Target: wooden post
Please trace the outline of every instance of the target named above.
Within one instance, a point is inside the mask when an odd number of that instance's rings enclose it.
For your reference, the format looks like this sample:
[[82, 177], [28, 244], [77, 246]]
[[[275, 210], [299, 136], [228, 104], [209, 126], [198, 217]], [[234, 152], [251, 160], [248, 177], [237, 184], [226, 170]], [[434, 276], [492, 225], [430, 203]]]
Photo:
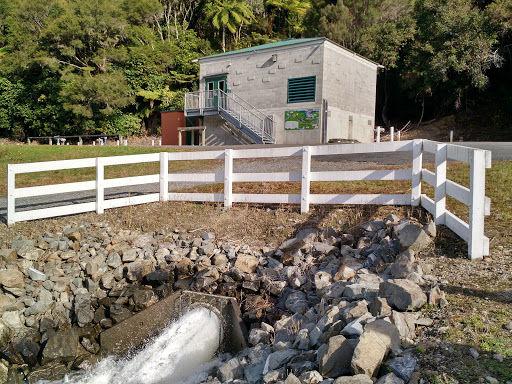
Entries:
[[224, 184], [224, 207], [229, 209], [232, 205], [232, 198], [233, 166], [233, 158], [232, 149], [225, 149], [225, 161]]
[[168, 152], [161, 152], [160, 155], [160, 201], [168, 201], [168, 184], [169, 180], [168, 161]]
[[447, 158], [447, 144], [438, 144], [437, 147], [435, 157], [435, 186], [434, 201], [435, 205], [434, 210], [434, 217], [436, 225], [445, 224], [446, 198], [446, 180]]
[[201, 132], [201, 136], [202, 146], [205, 146], [205, 135], [206, 137], [205, 132], [206, 128], [203, 128]]
[[484, 238], [485, 195], [485, 151], [476, 149], [472, 153], [470, 159], [470, 193], [469, 226], [468, 251], [471, 260], [481, 259], [486, 252]]
[[453, 135], [454, 133], [452, 129], [450, 132], [450, 140], [449, 138], [450, 143], [453, 143]]
[[49, 138], [49, 145], [52, 145], [53, 141], [52, 143], [52, 138]]
[[420, 202], [421, 194], [421, 182], [422, 160], [422, 140], [413, 140], [413, 154], [412, 177], [411, 204], [413, 206], [419, 206]]
[[102, 158], [96, 158], [96, 214], [104, 214], [104, 203], [103, 205], [104, 199], [104, 164]]
[[152, 146], [154, 146], [155, 142], [154, 143], [154, 138], [152, 141]]
[[401, 132], [399, 129], [397, 132], [397, 141], [401, 141]]
[[390, 127], [390, 141], [393, 142], [394, 142], [394, 127]]
[[181, 146], [182, 146], [182, 130], [179, 130], [178, 128], [178, 145]]
[[376, 142], [380, 142], [381, 128], [380, 126], [377, 126], [376, 137]]
[[303, 146], [302, 167], [302, 172], [301, 195], [301, 213], [304, 214], [308, 213], [309, 209], [310, 197], [310, 180], [311, 158], [311, 146]]
[[9, 164], [7, 166], [7, 226], [11, 225], [15, 223], [15, 176], [16, 174], [13, 168], [13, 165]]
[[83, 144], [83, 140], [81, 136], [79, 136], [79, 138], [78, 145], [82, 146]]

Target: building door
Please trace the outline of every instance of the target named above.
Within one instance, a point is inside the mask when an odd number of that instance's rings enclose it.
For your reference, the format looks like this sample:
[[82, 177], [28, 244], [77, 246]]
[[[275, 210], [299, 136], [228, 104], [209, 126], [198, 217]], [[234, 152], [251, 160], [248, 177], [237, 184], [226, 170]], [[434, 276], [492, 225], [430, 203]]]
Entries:
[[[205, 92], [206, 96], [205, 105], [206, 108], [218, 108], [220, 104], [220, 106], [225, 108], [224, 102], [225, 100], [222, 91], [226, 93], [226, 84], [227, 76], [222, 76], [218, 77], [213, 77], [205, 79]], [[221, 90], [221, 92], [218, 91]]]

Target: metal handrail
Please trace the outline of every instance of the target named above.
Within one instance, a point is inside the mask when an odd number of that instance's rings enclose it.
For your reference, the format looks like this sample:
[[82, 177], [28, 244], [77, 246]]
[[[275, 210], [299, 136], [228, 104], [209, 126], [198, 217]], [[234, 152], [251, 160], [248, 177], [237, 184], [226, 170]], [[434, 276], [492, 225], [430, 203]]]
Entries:
[[[229, 94], [219, 89], [211, 91], [199, 91], [186, 93], [185, 98], [185, 111], [191, 109], [203, 111], [204, 109], [217, 110], [221, 109], [225, 111], [235, 118], [241, 124], [243, 124], [260, 136], [262, 140], [267, 136], [272, 139], [275, 126], [274, 120], [256, 108], [251, 104], [239, 96], [232, 93]], [[207, 98], [207, 92], [212, 92], [211, 97]], [[212, 100], [211, 104], [207, 101]], [[217, 102], [213, 103], [216, 98]]]

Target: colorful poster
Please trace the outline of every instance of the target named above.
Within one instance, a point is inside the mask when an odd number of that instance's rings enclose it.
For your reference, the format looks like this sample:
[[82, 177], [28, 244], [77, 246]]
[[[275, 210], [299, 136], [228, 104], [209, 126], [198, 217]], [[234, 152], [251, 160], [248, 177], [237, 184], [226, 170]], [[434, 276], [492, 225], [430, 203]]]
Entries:
[[285, 130], [304, 130], [319, 129], [319, 121], [320, 113], [319, 109], [307, 109], [303, 110], [299, 110], [285, 111]]

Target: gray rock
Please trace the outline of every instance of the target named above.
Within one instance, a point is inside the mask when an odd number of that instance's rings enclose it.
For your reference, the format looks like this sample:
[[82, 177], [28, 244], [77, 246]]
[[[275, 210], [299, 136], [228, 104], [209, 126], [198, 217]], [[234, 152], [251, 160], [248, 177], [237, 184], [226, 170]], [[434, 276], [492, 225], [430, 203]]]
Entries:
[[42, 355], [42, 360], [43, 364], [47, 364], [48, 362], [55, 361], [66, 363], [67, 362], [71, 362], [76, 358], [78, 350], [78, 333], [73, 329], [69, 329], [69, 330], [57, 332], [49, 338], [44, 348]]
[[238, 359], [235, 357], [230, 360], [218, 368], [217, 378], [223, 382], [229, 382], [242, 377], [243, 373], [244, 373], [243, 368]]
[[29, 247], [34, 245], [34, 242], [31, 240], [24, 236], [20, 236], [19, 238], [11, 243], [11, 248], [17, 250], [26, 246], [28, 246]]
[[133, 301], [134, 304], [136, 308], [141, 310], [146, 308], [154, 304], [158, 301], [158, 298], [154, 291], [152, 290], [145, 289], [141, 289], [134, 293], [132, 297]]
[[301, 384], [301, 381], [292, 373], [290, 373], [284, 382], [284, 384]]
[[66, 365], [56, 361], [46, 364], [42, 367], [38, 367], [32, 370], [29, 374], [27, 378], [29, 383], [44, 382], [50, 381], [51, 382], [61, 380], [65, 375], [69, 373], [69, 370]]
[[307, 311], [309, 307], [306, 295], [303, 291], [294, 291], [289, 294], [285, 302], [285, 305], [287, 309], [294, 313], [298, 313], [303, 314]]
[[11, 339], [14, 335], [14, 330], [6, 323], [1, 319], [0, 320], [0, 349], [1, 349], [8, 344]]
[[256, 270], [259, 264], [259, 262], [257, 258], [251, 255], [242, 253], [238, 253], [234, 266], [236, 268], [245, 273], [254, 273]]
[[327, 300], [334, 300], [339, 298], [343, 296], [343, 291], [344, 293], [346, 283], [342, 281], [339, 281], [329, 285], [317, 292], [318, 296]]
[[415, 338], [415, 328], [416, 320], [418, 316], [414, 314], [409, 313], [405, 313], [394, 311], [393, 310], [391, 319], [396, 326], [399, 331], [402, 340], [410, 340]]
[[405, 384], [403, 380], [398, 377], [393, 373], [392, 372], [380, 378], [376, 383], [377, 384]]
[[356, 300], [365, 299], [370, 301], [377, 297], [379, 293], [379, 289], [380, 283], [376, 282], [363, 282], [359, 283], [351, 284], [345, 286], [345, 291], [344, 289], [343, 296], [350, 300]]
[[110, 318], [116, 323], [123, 322], [121, 321], [125, 320], [133, 315], [132, 314], [128, 309], [123, 306], [119, 304], [115, 304], [111, 305], [109, 310]]
[[402, 279], [391, 279], [382, 283], [381, 282], [379, 292], [380, 296], [386, 298], [389, 304], [401, 311], [414, 311], [420, 309], [427, 301], [427, 297], [419, 286], [408, 280]]
[[295, 236], [295, 238], [301, 239], [305, 241], [307, 243], [315, 242], [318, 236], [318, 230], [315, 228], [305, 228], [300, 230], [299, 230]]
[[199, 247], [198, 250], [199, 254], [205, 255], [207, 256], [211, 256], [214, 254], [215, 250], [216, 249], [214, 244], [212, 243], [206, 243]]
[[7, 361], [0, 358], [0, 383], [2, 383], [3, 384], [8, 382], [9, 378], [9, 364]]
[[42, 272], [41, 272], [36, 269], [32, 268], [28, 268], [28, 273], [30, 277], [33, 281], [42, 281], [44, 282], [47, 278], [47, 276]]
[[268, 357], [267, 363], [268, 370], [272, 371], [277, 369], [282, 366], [288, 362], [295, 356], [300, 352], [292, 349], [284, 349], [271, 353]]
[[314, 279], [314, 283], [317, 290], [320, 290], [330, 285], [332, 281], [332, 275], [329, 273], [322, 271], [320, 271], [315, 274]]
[[368, 222], [362, 225], [360, 225], [360, 228], [364, 229], [366, 231], [370, 232], [377, 231], [380, 229], [384, 229], [386, 228], [385, 223], [381, 220], [373, 220], [375, 221]]
[[352, 356], [354, 352], [354, 349], [344, 336], [339, 335], [330, 338], [327, 344], [322, 345], [318, 351], [318, 358], [317, 362], [319, 366], [319, 372], [325, 377], [335, 378], [344, 374], [350, 373]]
[[335, 275], [333, 281], [346, 281], [352, 277], [356, 275], [357, 271], [358, 271], [364, 267], [360, 262], [353, 258], [349, 256], [344, 256], [342, 259], [342, 264], [341, 266]]
[[253, 345], [254, 346], [258, 344], [262, 343], [266, 344], [270, 342], [271, 338], [271, 333], [262, 329], [253, 328], [250, 332], [248, 340], [249, 344]]
[[370, 377], [375, 376], [380, 366], [387, 354], [391, 351], [397, 351], [400, 347], [400, 336], [398, 330], [395, 325], [383, 320], [377, 320], [366, 325], [357, 345], [351, 362], [351, 366], [354, 373], [359, 374], [364, 374]]
[[400, 249], [404, 250], [406, 249], [410, 249], [416, 252], [419, 252], [426, 248], [431, 244], [432, 240], [425, 232], [421, 227], [412, 223], [408, 223], [402, 226], [396, 226], [394, 230], [396, 236], [399, 242]]
[[111, 268], [115, 269], [122, 265], [122, 260], [120, 255], [116, 252], [114, 252], [108, 256], [106, 260], [106, 264]]
[[5, 270], [0, 270], [0, 283], [3, 287], [10, 288], [24, 288], [25, 285], [23, 273], [17, 269], [9, 269]]
[[132, 248], [127, 248], [129, 249], [124, 249], [122, 253], [122, 260], [124, 263], [133, 262], [137, 259], [138, 251], [138, 249]]
[[297, 238], [293, 238], [285, 241], [280, 245], [279, 249], [283, 252], [301, 248], [305, 245], [305, 241], [303, 239]]
[[397, 260], [393, 264], [390, 271], [393, 278], [406, 278], [410, 274], [414, 272], [418, 273], [419, 275], [423, 275], [423, 271], [421, 267], [420, 263], [415, 261], [413, 252], [409, 249], [398, 256]]
[[228, 257], [225, 254], [221, 253], [216, 255], [215, 255], [213, 259], [214, 261], [214, 265], [222, 265], [228, 263], [229, 261]]
[[479, 358], [479, 354], [477, 350], [473, 348], [470, 348], [469, 351], [474, 360], [477, 360]]
[[154, 241], [154, 239], [152, 236], [146, 235], [139, 235], [134, 239], [132, 243], [135, 248], [143, 248], [147, 246], [151, 246]]
[[245, 366], [244, 367], [244, 376], [246, 381], [250, 384], [259, 384], [263, 375], [264, 363], [261, 363], [257, 364], [249, 364]]
[[16, 260], [17, 256], [17, 254], [15, 250], [13, 249], [7, 249], [4, 248], [0, 249], [0, 262], [4, 262], [7, 264], [8, 264]]
[[215, 234], [211, 232], [204, 232], [201, 237], [203, 240], [207, 241], [211, 241], [215, 239]]
[[376, 316], [389, 315], [392, 313], [392, 309], [388, 304], [386, 299], [384, 298], [377, 297], [370, 303], [369, 308], [369, 310], [373, 316]]
[[317, 371], [315, 370], [311, 370], [313, 371], [307, 371], [302, 373], [299, 377], [300, 382], [303, 384], [318, 384], [322, 382], [323, 378], [321, 374]]
[[489, 376], [485, 376], [485, 379], [488, 383], [493, 384], [499, 384], [499, 381], [495, 378], [491, 376], [487, 375]]
[[91, 306], [91, 297], [86, 294], [79, 294], [75, 296], [74, 310], [78, 325], [81, 327], [83, 327], [94, 319], [94, 312]]
[[408, 350], [399, 356], [387, 360], [382, 366], [381, 372], [391, 372], [397, 377], [404, 382], [408, 383], [410, 380], [418, 365], [417, 361], [413, 354], [411, 350]]
[[24, 246], [16, 251], [19, 257], [29, 260], [34, 261], [38, 261], [44, 254], [44, 250], [30, 246]]
[[131, 263], [125, 265], [127, 269], [126, 276], [132, 282], [136, 281], [140, 281], [143, 277], [153, 271], [154, 267], [150, 260], [138, 260]]
[[434, 221], [430, 220], [423, 228], [426, 233], [430, 236], [434, 238], [436, 237], [437, 232], [436, 223], [435, 225]]
[[367, 376], [363, 374], [357, 374], [353, 376], [345, 376], [337, 378], [334, 382], [334, 384], [373, 384], [373, 381]]
[[354, 320], [349, 323], [343, 328], [341, 332], [343, 335], [350, 336], [358, 336], [362, 334], [363, 332], [363, 323], [367, 320], [372, 318], [372, 315], [368, 312], [367, 312], [360, 317]]

